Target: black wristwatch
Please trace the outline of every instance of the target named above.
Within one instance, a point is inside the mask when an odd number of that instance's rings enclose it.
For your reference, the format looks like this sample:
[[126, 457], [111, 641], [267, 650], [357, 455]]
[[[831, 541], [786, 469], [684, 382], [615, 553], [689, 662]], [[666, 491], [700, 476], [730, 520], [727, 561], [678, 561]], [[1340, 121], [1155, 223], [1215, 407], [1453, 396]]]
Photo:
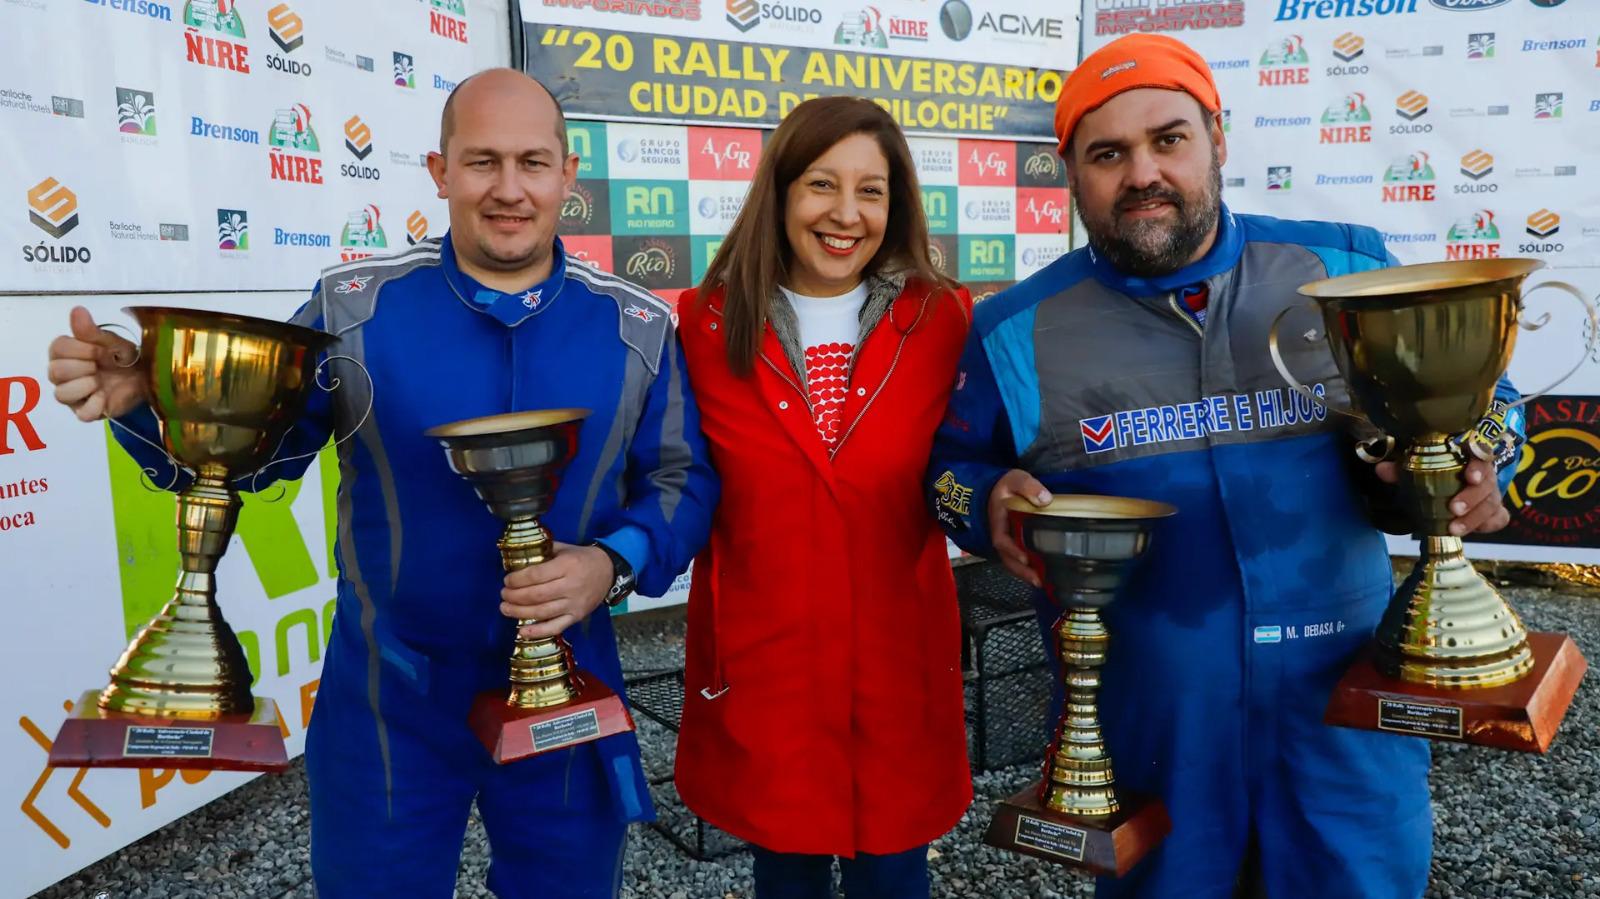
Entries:
[[621, 554], [602, 542], [596, 541], [590, 545], [598, 547], [610, 558], [613, 570], [613, 580], [604, 600], [607, 605], [615, 607], [634, 591], [636, 584], [636, 575], [631, 565]]

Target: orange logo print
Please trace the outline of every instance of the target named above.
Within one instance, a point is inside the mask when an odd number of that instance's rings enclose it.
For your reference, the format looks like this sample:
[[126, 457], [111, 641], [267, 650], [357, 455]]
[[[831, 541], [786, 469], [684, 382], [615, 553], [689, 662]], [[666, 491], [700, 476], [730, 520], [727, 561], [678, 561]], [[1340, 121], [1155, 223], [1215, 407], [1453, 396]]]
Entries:
[[286, 3], [275, 6], [268, 10], [267, 17], [269, 32], [275, 43], [286, 52], [292, 52], [303, 44], [303, 20]]
[[406, 226], [409, 242], [414, 244], [426, 239], [428, 231], [428, 219], [419, 211], [413, 211], [407, 219]]
[[365, 159], [371, 152], [371, 146], [372, 132], [359, 116], [353, 116], [344, 124], [345, 142], [347, 149], [359, 159]]
[[1396, 100], [1396, 111], [1403, 119], [1414, 120], [1427, 112], [1429, 99], [1426, 95], [1413, 90], [1408, 90]]
[[1461, 159], [1461, 173], [1474, 180], [1478, 180], [1493, 172], [1494, 156], [1480, 149], [1475, 149], [1465, 154]]
[[1526, 230], [1531, 235], [1541, 238], [1548, 237], [1556, 233], [1559, 229], [1561, 219], [1557, 213], [1547, 209], [1542, 209], [1529, 215], [1526, 221], [1527, 226]]
[[31, 188], [27, 194], [31, 222], [55, 238], [60, 238], [75, 228], [78, 223], [77, 211], [78, 205], [76, 194], [51, 176]]
[[1364, 38], [1352, 32], [1346, 32], [1333, 41], [1334, 55], [1342, 61], [1349, 62], [1361, 56], [1364, 51]]

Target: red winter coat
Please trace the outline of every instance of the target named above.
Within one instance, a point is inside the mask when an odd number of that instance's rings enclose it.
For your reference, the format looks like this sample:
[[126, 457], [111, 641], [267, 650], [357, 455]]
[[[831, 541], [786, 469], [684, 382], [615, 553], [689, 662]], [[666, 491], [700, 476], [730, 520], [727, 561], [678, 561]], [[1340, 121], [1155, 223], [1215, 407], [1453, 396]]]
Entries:
[[847, 856], [900, 852], [930, 841], [952, 829], [971, 802], [960, 667], [959, 616], [946, 545], [921, 488], [935, 430], [944, 415], [970, 319], [970, 294], [933, 293], [913, 280], [895, 299], [856, 354], [839, 441], [832, 459], [812, 419], [803, 385], [769, 324], [751, 376], [735, 378], [727, 362], [720, 289], [704, 297], [688, 290], [679, 304], [686, 363], [723, 493], [709, 544], [695, 562], [688, 611], [686, 697], [676, 760], [676, 787], [691, 810], [730, 834], [773, 851]]

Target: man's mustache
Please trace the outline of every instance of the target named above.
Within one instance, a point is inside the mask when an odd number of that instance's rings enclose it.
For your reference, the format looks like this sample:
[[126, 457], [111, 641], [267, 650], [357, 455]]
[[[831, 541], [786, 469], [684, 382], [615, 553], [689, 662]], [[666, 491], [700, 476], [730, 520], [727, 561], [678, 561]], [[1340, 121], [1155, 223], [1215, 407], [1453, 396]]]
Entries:
[[1127, 192], [1119, 200], [1116, 207], [1119, 212], [1124, 212], [1135, 206], [1154, 200], [1159, 200], [1171, 203], [1179, 212], [1183, 211], [1184, 205], [1183, 197], [1176, 191], [1158, 187], [1154, 187], [1141, 190]]

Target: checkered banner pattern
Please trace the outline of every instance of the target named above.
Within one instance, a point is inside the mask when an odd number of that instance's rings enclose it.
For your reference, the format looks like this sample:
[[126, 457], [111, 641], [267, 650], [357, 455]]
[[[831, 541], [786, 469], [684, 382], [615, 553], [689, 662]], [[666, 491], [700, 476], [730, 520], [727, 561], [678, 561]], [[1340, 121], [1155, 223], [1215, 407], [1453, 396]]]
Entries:
[[[568, 129], [573, 148], [582, 159], [578, 183], [563, 208], [560, 231], [569, 252], [641, 284], [671, 302], [685, 288], [697, 284], [737, 214], [769, 131], [738, 128], [571, 121]], [[923, 207], [928, 217], [933, 260], [945, 273], [964, 282], [977, 297], [986, 297], [1042, 268], [1067, 250], [1069, 217], [1064, 168], [1052, 146], [1021, 142], [912, 137], [910, 142], [921, 183]]]

